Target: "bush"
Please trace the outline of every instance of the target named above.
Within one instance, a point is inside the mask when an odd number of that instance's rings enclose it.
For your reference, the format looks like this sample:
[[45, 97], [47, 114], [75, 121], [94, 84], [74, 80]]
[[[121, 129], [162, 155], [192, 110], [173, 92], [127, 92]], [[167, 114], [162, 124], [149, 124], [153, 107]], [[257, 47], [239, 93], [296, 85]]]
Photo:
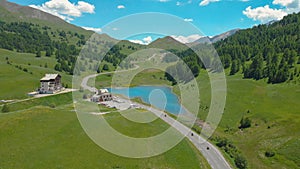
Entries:
[[88, 99], [88, 95], [86, 94], [84, 94], [83, 97], [83, 99]]
[[221, 148], [222, 147], [223, 147], [227, 146], [228, 142], [229, 141], [225, 138], [221, 138], [217, 143], [216, 145]]
[[246, 118], [243, 117], [240, 122], [240, 124], [239, 128], [242, 129], [248, 128], [251, 127], [251, 121], [248, 117]]
[[56, 104], [54, 103], [50, 103], [47, 105], [51, 108], [55, 108], [56, 106]]
[[109, 66], [106, 64], [105, 63], [102, 70], [107, 71], [109, 70]]
[[274, 157], [275, 156], [275, 152], [271, 151], [266, 151], [265, 154], [266, 157]]
[[236, 164], [237, 168], [242, 169], [246, 169], [247, 167], [247, 163], [246, 159], [242, 156], [240, 155], [238, 155], [236, 156], [234, 162], [235, 160], [235, 166]]
[[10, 111], [8, 105], [6, 103], [2, 108], [2, 112], [5, 113], [9, 112]]
[[227, 138], [223, 138], [217, 137], [212, 140], [215, 140], [217, 146], [221, 148], [224, 151], [232, 158], [234, 159], [235, 164], [237, 168], [242, 169], [246, 169], [247, 167], [247, 160], [242, 156], [240, 152], [237, 148], [237, 147], [232, 144]]
[[81, 86], [79, 92], [82, 92], [80, 93], [84, 92], [83, 86], [82, 88]]
[[41, 57], [41, 51], [37, 51], [36, 53], [36, 57]]
[[27, 68], [23, 68], [24, 73], [25, 72], [28, 72], [28, 69]]

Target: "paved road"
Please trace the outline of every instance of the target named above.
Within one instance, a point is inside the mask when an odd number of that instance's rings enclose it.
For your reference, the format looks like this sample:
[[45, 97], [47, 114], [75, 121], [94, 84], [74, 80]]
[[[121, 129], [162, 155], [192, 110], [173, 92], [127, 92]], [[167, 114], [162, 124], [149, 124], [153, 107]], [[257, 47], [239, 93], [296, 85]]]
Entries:
[[[186, 135], [186, 136], [197, 148], [203, 155], [213, 169], [231, 169], [230, 165], [227, 162], [223, 156], [217, 148], [207, 141], [201, 137], [201, 136], [194, 132], [192, 130], [168, 115], [162, 111], [154, 108], [137, 103], [133, 103], [136, 104], [140, 107], [149, 111], [153, 113], [171, 126], [178, 130], [181, 134]], [[208, 148], [210, 149], [208, 151], [207, 147]], [[193, 132], [193, 137], [192, 135]]]
[[[212, 169], [231, 169], [230, 165], [227, 162], [219, 150], [214, 146], [199, 135], [191, 130], [191, 129], [167, 115], [162, 111], [148, 106], [137, 103], [133, 103], [140, 107], [145, 109], [153, 113], [171, 126], [173, 127], [188, 138], [202, 154], [206, 159], [210, 165]], [[85, 77], [82, 82], [81, 85], [83, 88], [89, 90], [93, 92], [97, 90], [93, 87], [88, 86], [87, 83], [90, 78], [93, 78], [100, 75], [107, 74], [109, 73], [102, 73], [100, 74], [96, 74]], [[124, 70], [127, 71], [129, 70]], [[193, 137], [192, 135], [193, 132]]]

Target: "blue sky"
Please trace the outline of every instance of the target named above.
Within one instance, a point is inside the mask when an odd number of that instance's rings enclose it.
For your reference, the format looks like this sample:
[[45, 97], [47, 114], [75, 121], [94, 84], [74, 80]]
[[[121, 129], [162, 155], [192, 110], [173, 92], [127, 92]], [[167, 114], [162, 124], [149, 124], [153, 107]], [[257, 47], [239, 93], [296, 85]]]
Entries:
[[[138, 13], [151, 12], [156, 12], [174, 15], [196, 26], [204, 35], [209, 36], [217, 35], [236, 28], [248, 28], [258, 24], [280, 19], [287, 14], [300, 11], [299, 0], [79, 0], [8, 0], [23, 5], [24, 5], [33, 7], [51, 13], [60, 17], [71, 23], [88, 29], [92, 29], [100, 33], [107, 33], [102, 28], [106, 25], [119, 18], [122, 17]], [[130, 38], [138, 38], [133, 40], [138, 40], [142, 43], [148, 43], [150, 38], [153, 40], [161, 36], [146, 34], [144, 35], [140, 35]], [[180, 35], [185, 37], [189, 36], [197, 38], [193, 32], [184, 31], [186, 32]], [[173, 36], [180, 36], [178, 33]], [[170, 30], [175, 28], [169, 27]], [[119, 28], [111, 28], [116, 30]], [[136, 25], [130, 25], [133, 27]]]

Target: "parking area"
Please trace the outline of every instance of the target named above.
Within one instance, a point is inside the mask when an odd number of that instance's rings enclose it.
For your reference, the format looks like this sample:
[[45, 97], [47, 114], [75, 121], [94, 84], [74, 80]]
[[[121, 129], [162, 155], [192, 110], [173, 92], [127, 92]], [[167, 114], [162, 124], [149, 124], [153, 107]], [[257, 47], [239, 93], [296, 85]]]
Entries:
[[111, 101], [108, 101], [99, 103], [99, 104], [104, 105], [110, 108], [115, 108], [122, 111], [127, 110], [133, 108], [139, 108], [139, 106], [133, 103], [128, 99], [126, 99], [119, 97], [114, 97], [115, 98]]

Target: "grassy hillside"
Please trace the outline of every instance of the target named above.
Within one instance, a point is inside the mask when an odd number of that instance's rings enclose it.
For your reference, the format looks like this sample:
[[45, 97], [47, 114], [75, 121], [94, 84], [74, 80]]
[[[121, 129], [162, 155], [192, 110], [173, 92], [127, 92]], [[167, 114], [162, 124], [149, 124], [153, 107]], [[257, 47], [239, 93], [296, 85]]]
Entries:
[[7, 22], [29, 22], [43, 26], [48, 26], [53, 28], [53, 30], [59, 29], [60, 30], [65, 30], [66, 32], [70, 31], [79, 33], [84, 35], [88, 37], [89, 36], [93, 33], [92, 31], [88, 31], [81, 28], [68, 23], [61, 19], [57, 17], [39, 10], [29, 7], [25, 6], [21, 6], [17, 4], [9, 2], [5, 0], [0, 0], [0, 20]]
[[[296, 103], [300, 100], [299, 89], [299, 85], [295, 84], [268, 85], [263, 81], [241, 80], [239, 76], [237, 76], [228, 78], [228, 94], [226, 108], [219, 131], [227, 137], [235, 143], [241, 150], [248, 160], [250, 168], [300, 168], [299, 157], [299, 146], [292, 146], [300, 144], [299, 136], [300, 124], [299, 104]], [[238, 129], [240, 120], [243, 116], [248, 117], [252, 120], [252, 127], [241, 131]], [[271, 158], [265, 157], [266, 151], [272, 151], [276, 153], [275, 157]]]
[[[138, 74], [132, 79], [131, 84], [127, 84], [130, 86], [150, 85], [172, 85], [170, 84], [172, 83], [167, 80], [165, 80], [164, 74], [165, 73], [159, 70], [146, 70], [144, 71], [143, 71]], [[113, 79], [114, 74], [107, 74], [109, 75], [105, 75], [97, 76], [96, 79], [90, 79], [89, 84], [92, 85], [94, 81], [95, 83], [95, 87], [97, 88], [101, 88], [110, 87]], [[123, 75], [122, 73], [118, 73], [118, 75]]]
[[[55, 57], [46, 57], [38, 58], [33, 54], [18, 53], [11, 51], [0, 49], [0, 77], [1, 81], [0, 86], [0, 99], [19, 99], [26, 98], [28, 93], [37, 89], [40, 85], [39, 80], [47, 73], [59, 73], [56, 71], [54, 71], [54, 65], [57, 63]], [[71, 76], [64, 73], [58, 72], [63, 75], [62, 81], [64, 84], [68, 84], [68, 86], [71, 86]]]
[[152, 48], [156, 48], [160, 49], [171, 50], [180, 51], [187, 50], [188, 48], [187, 46], [177, 41], [171, 37], [163, 37], [165, 38], [160, 38], [153, 42], [149, 44], [149, 47]]
[[[298, 103], [300, 96], [299, 83], [287, 83], [274, 85], [268, 84], [263, 80], [258, 81], [242, 79], [242, 73], [236, 75], [232, 76], [227, 76], [227, 99], [224, 114], [216, 132], [213, 137], [218, 137], [225, 138], [235, 146], [236, 146], [243, 156], [247, 159], [249, 168], [255, 169], [258, 168], [270, 169], [275, 168], [300, 168], [299, 148], [300, 142], [299, 135], [300, 127], [300, 107]], [[210, 99], [211, 93], [209, 79], [205, 73], [201, 73], [197, 80], [199, 84], [199, 88], [202, 105], [198, 114], [199, 118], [205, 120], [209, 109], [202, 109], [202, 107], [210, 106]], [[241, 117], [250, 118], [251, 122], [251, 127], [243, 130], [239, 129]], [[264, 155], [268, 151], [274, 152], [276, 156], [269, 158]]]
[[[287, 83], [274, 85], [268, 84], [263, 80], [258, 81], [242, 79], [242, 73], [232, 76], [227, 76], [227, 96], [226, 105], [223, 117], [213, 138], [220, 137], [225, 138], [235, 146], [247, 160], [249, 168], [255, 169], [260, 168], [272, 169], [273, 168], [299, 168], [299, 156], [298, 152], [300, 143], [299, 137], [300, 125], [300, 116], [299, 112], [300, 108], [298, 102], [300, 99], [299, 91], [299, 83]], [[198, 116], [201, 120], [205, 120], [208, 113], [207, 105], [209, 109], [211, 94], [209, 79], [206, 73], [203, 71], [197, 79], [199, 86], [201, 105]], [[161, 72], [142, 72], [134, 78], [131, 85], [171, 85], [159, 77]], [[112, 77], [108, 75], [97, 76], [96, 83], [97, 87], [109, 86]], [[250, 128], [243, 130], [238, 129], [242, 117], [247, 117], [251, 119], [252, 123]], [[267, 151], [276, 152], [274, 157], [268, 158], [264, 155]], [[174, 89], [175, 93], [179, 93], [178, 89], [175, 85]], [[229, 161], [233, 161], [226, 152], [224, 156], [228, 156]]]
[[[95, 168], [126, 168], [139, 169], [154, 168], [163, 169], [170, 168], [174, 169], [191, 168], [209, 168], [207, 163], [196, 149], [186, 140], [183, 141], [173, 149], [161, 155], [146, 159], [133, 159], [123, 158], [112, 154], [102, 149], [90, 140], [81, 127], [72, 106], [70, 94], [57, 96], [46, 99], [27, 102], [22, 103], [23, 106], [17, 105], [8, 105], [16, 111], [5, 114], [0, 114], [0, 160], [1, 168]], [[106, 118], [113, 127], [121, 132], [138, 137], [146, 136], [143, 134], [154, 135], [164, 130], [168, 127], [165, 123], [159, 120], [148, 124], [136, 124], [126, 119], [117, 112], [106, 115]], [[58, 105], [53, 109], [40, 103], [46, 102]], [[60, 100], [68, 101], [62, 104]]]

